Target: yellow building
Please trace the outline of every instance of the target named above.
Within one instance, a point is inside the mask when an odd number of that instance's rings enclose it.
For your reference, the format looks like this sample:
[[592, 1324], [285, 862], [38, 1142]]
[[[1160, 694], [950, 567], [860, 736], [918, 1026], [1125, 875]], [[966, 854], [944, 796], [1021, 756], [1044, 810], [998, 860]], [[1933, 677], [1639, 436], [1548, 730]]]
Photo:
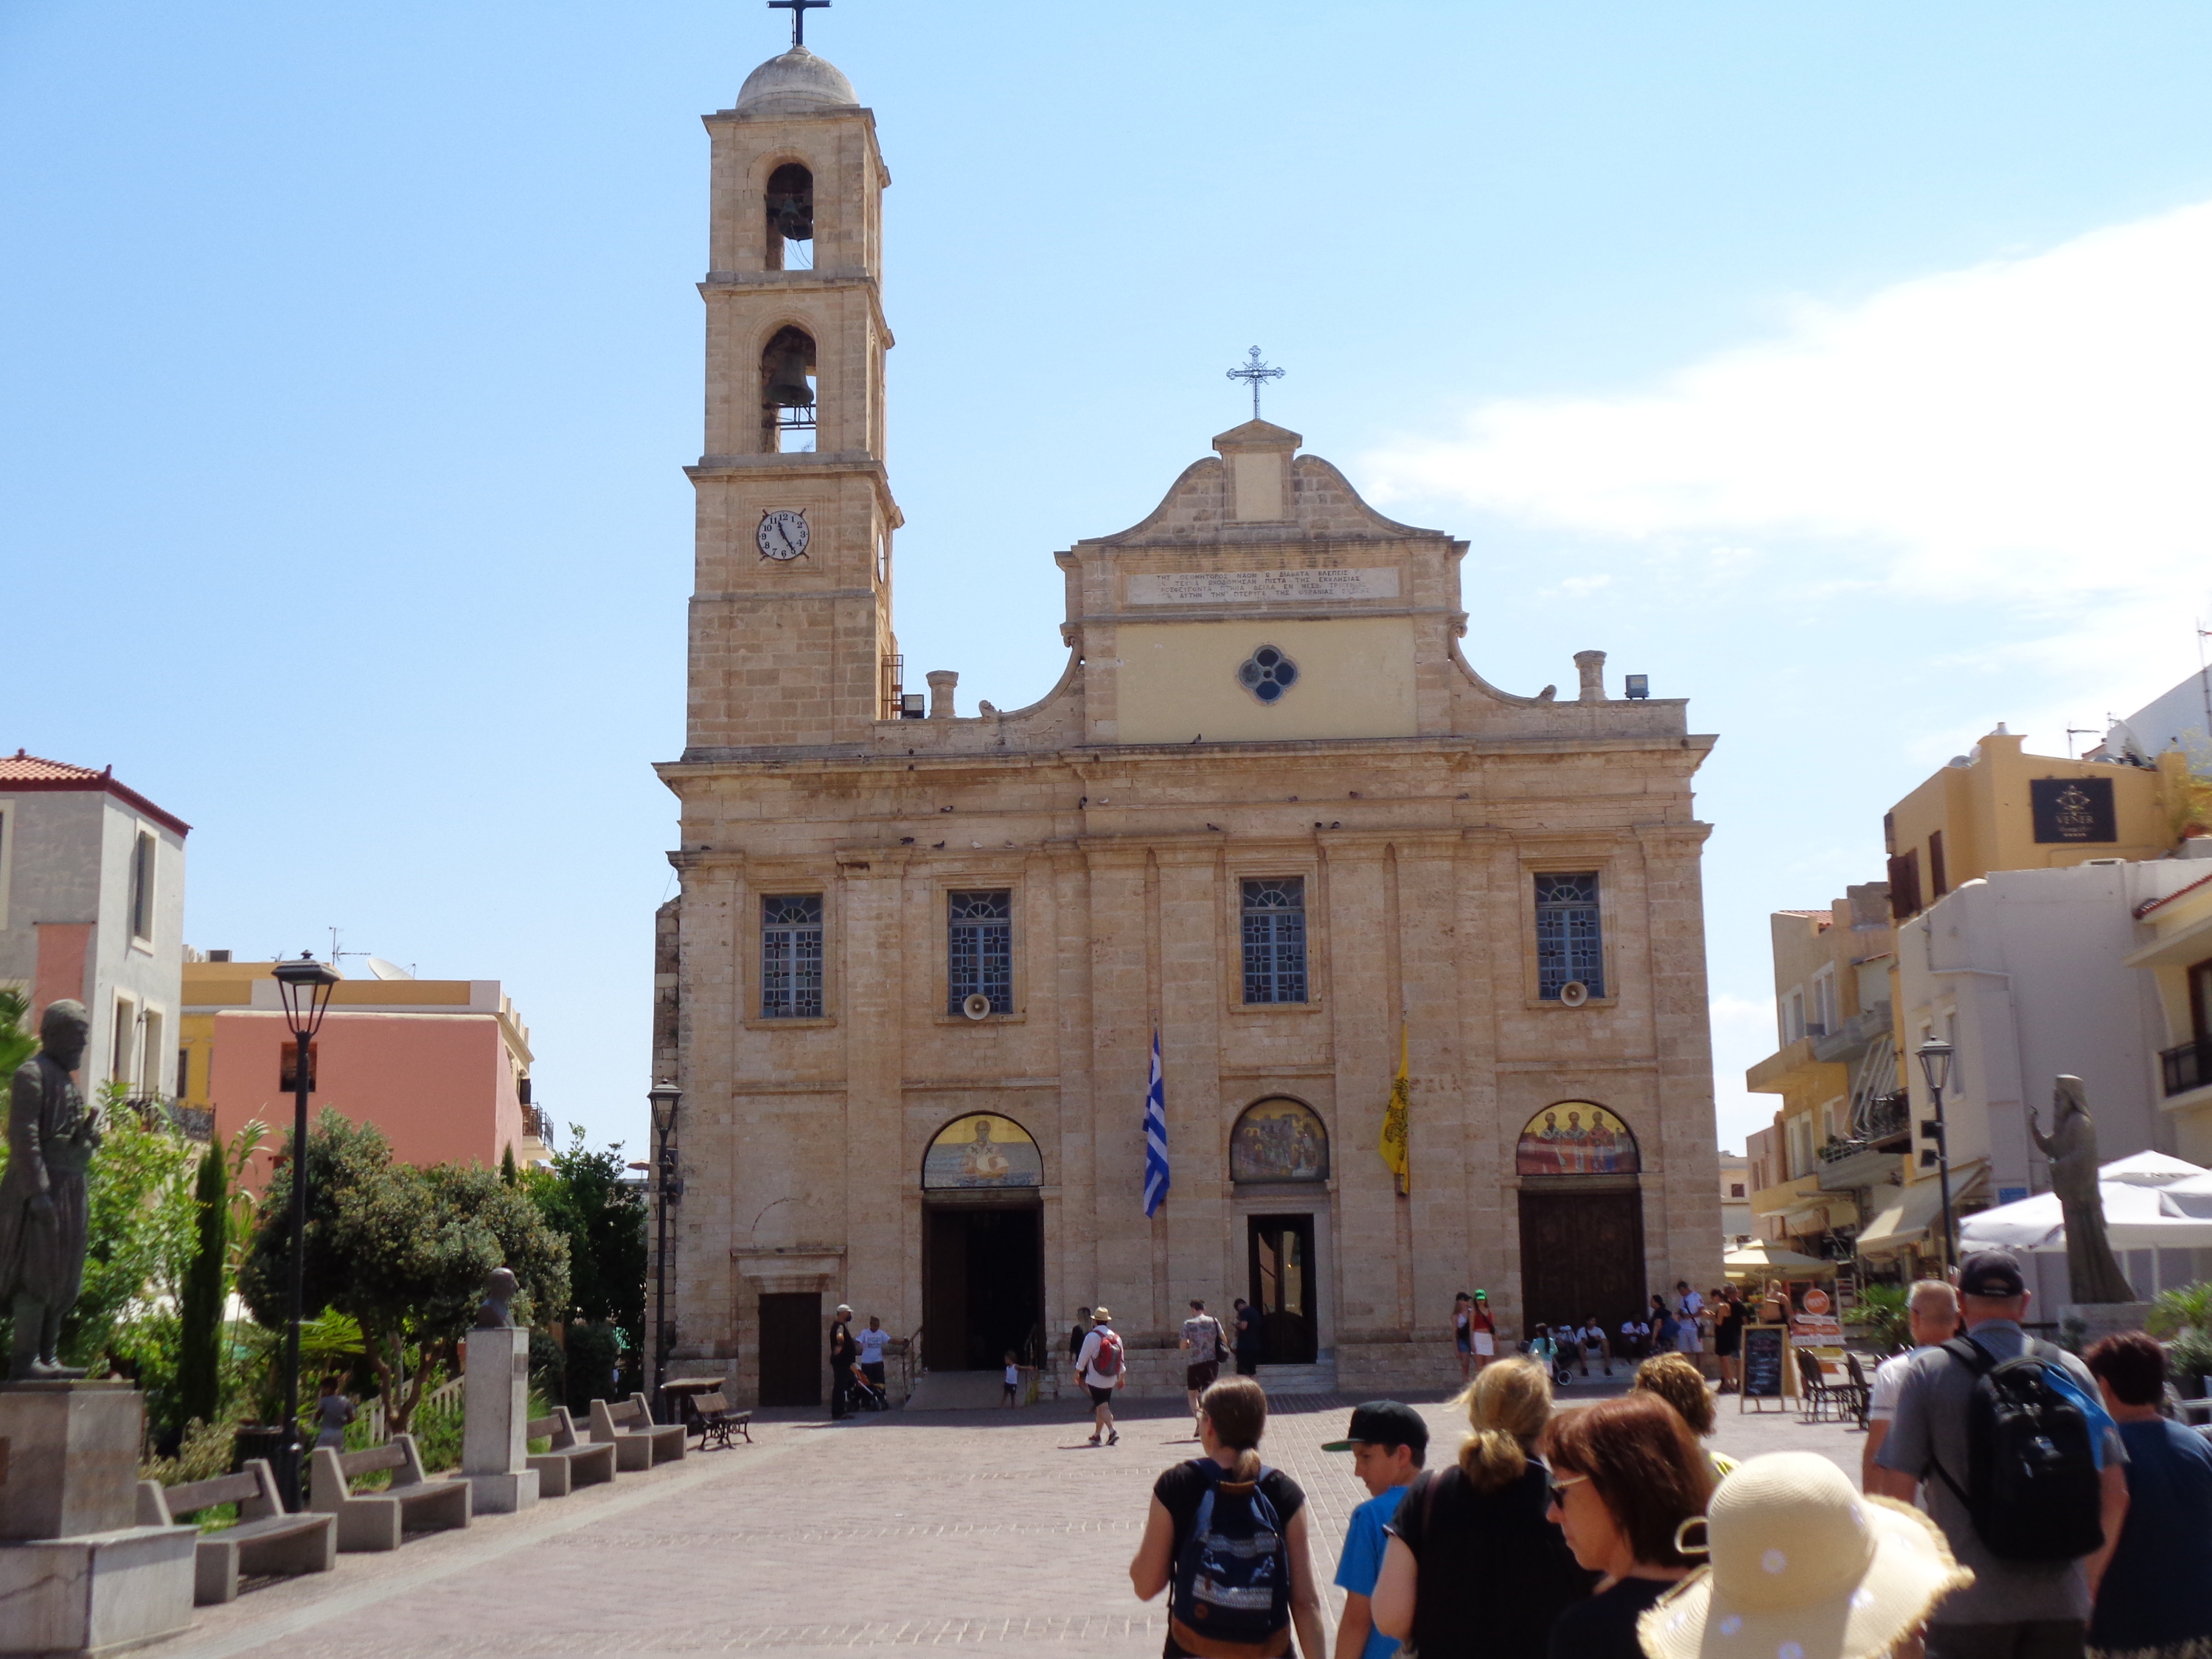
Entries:
[[1892, 918], [1907, 921], [1962, 884], [1995, 871], [2062, 867], [2098, 860], [2152, 860], [2172, 850], [2192, 820], [2194, 804], [2186, 757], [2176, 750], [2161, 754], [2152, 765], [2063, 758], [2024, 753], [2024, 738], [1999, 725], [1967, 755], [1957, 757], [1899, 801], [1884, 817]]
[[2212, 1164], [2212, 871], [2202, 878], [2171, 895], [2136, 906], [2135, 921], [2151, 938], [2126, 958], [2127, 965], [2148, 971], [2155, 985], [2165, 1019], [2167, 1046], [2158, 1055], [2157, 1097], [2161, 1109], [2174, 1120], [2176, 1153], [2199, 1164]]
[[1750, 1136], [1751, 1209], [1756, 1237], [1815, 1257], [1849, 1257], [1857, 1231], [1902, 1178], [1910, 1129], [1895, 1095], [1898, 1085], [1889, 994], [1889, 969], [1894, 946], [1887, 890], [1881, 883], [1855, 886], [1826, 910], [1780, 910], [1771, 916], [1778, 1049], [1746, 1073], [1747, 1088], [1784, 1098], [1771, 1127]]

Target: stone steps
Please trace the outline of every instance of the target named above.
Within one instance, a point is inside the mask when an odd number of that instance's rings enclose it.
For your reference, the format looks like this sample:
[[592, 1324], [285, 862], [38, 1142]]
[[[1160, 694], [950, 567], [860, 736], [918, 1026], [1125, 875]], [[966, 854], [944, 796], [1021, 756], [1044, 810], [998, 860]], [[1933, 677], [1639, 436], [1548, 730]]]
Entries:
[[1292, 1395], [1332, 1395], [1336, 1389], [1336, 1369], [1334, 1353], [1323, 1352], [1313, 1364], [1261, 1364], [1257, 1369], [1257, 1378], [1271, 1397]]

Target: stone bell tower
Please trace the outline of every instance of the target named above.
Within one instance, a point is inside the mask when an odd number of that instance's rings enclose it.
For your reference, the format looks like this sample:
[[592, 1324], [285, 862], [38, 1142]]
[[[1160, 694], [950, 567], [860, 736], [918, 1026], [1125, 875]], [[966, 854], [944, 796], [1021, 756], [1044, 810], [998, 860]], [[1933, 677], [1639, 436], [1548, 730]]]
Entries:
[[749, 75], [733, 106], [703, 118], [712, 139], [711, 268], [700, 288], [707, 307], [705, 451], [690, 473], [696, 490], [696, 566], [690, 623], [687, 752], [861, 742], [873, 721], [894, 714], [896, 646], [890, 629], [891, 536], [901, 521], [884, 468], [884, 356], [893, 342], [881, 307], [881, 191], [889, 183], [869, 112], [837, 68], [799, 46]]

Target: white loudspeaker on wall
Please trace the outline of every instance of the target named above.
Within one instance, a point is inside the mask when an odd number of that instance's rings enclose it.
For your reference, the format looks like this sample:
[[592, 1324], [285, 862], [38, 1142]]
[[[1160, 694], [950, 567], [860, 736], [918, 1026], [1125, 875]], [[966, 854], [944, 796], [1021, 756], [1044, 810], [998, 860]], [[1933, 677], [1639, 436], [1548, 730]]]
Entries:
[[1582, 1007], [1589, 1000], [1589, 993], [1587, 986], [1583, 981], [1574, 981], [1562, 984], [1558, 999], [1565, 1006], [1571, 1007]]
[[961, 1008], [963, 1014], [971, 1020], [982, 1020], [993, 1012], [990, 997], [981, 993], [971, 993], [962, 1000]]

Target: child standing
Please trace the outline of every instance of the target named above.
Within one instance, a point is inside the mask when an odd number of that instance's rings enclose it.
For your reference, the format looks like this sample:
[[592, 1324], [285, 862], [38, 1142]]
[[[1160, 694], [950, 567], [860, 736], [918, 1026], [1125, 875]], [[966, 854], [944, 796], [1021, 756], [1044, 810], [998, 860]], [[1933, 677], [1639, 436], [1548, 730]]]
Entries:
[[1412, 1407], [1391, 1400], [1363, 1403], [1353, 1411], [1347, 1440], [1325, 1444], [1324, 1450], [1351, 1450], [1355, 1457], [1354, 1472], [1371, 1496], [1352, 1511], [1334, 1583], [1347, 1592], [1334, 1647], [1338, 1659], [1392, 1659], [1401, 1643], [1373, 1626], [1370, 1602], [1388, 1546], [1385, 1531], [1411, 1483], [1424, 1466], [1428, 1432], [1425, 1420]]
[[1001, 1405], [1011, 1407], [1018, 1405], [1019, 1370], [1015, 1354], [1009, 1350], [1004, 1356], [1005, 1364]]

